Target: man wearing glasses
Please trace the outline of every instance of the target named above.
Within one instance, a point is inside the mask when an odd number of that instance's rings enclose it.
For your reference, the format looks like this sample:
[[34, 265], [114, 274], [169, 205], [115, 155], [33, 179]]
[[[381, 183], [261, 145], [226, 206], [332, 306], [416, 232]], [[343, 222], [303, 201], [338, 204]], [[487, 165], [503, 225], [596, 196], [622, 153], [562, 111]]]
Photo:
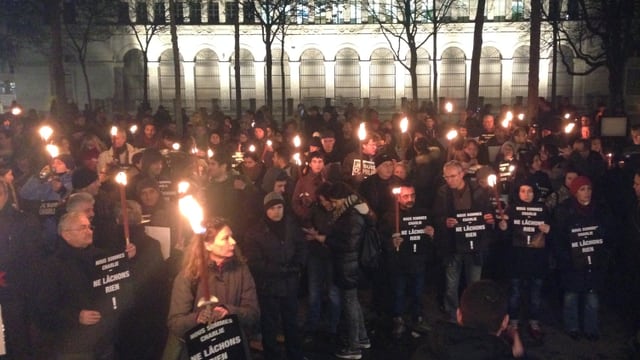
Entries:
[[[113, 310], [112, 298], [93, 286], [95, 280], [101, 278], [99, 271], [95, 264], [96, 260], [108, 256], [104, 251], [93, 246], [93, 228], [85, 212], [69, 212], [60, 219], [58, 226], [58, 233], [61, 239], [57, 252], [46, 262], [37, 293], [36, 305], [38, 318], [47, 337], [48, 346], [41, 347], [49, 353], [43, 355], [63, 359], [111, 359], [115, 357], [114, 348], [114, 332], [118, 313]], [[125, 250], [128, 258], [134, 257], [136, 252], [135, 246], [131, 243]]]
[[439, 188], [434, 205], [434, 211], [436, 215], [436, 224], [441, 231], [436, 231], [436, 245], [442, 258], [445, 269], [446, 287], [444, 298], [444, 308], [454, 322], [459, 299], [458, 291], [462, 271], [464, 266], [466, 285], [481, 279], [483, 257], [487, 247], [487, 225], [493, 225], [494, 218], [490, 208], [489, 196], [485, 190], [477, 185], [464, 179], [463, 167], [460, 162], [453, 160], [444, 164], [443, 175], [446, 184]]

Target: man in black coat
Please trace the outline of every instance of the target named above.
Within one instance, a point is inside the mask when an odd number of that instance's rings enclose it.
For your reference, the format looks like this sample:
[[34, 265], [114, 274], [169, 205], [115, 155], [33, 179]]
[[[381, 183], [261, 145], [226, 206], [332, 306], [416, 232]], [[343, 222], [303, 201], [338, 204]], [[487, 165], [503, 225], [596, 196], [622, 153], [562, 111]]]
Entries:
[[439, 189], [436, 198], [434, 207], [437, 230], [436, 246], [445, 266], [446, 278], [446, 290], [444, 302], [445, 309], [453, 321], [455, 317], [455, 312], [458, 306], [458, 289], [460, 285], [461, 274], [464, 267], [467, 285], [480, 279], [482, 270], [483, 257], [488, 245], [488, 232], [494, 221], [489, 199], [487, 192], [476, 184], [465, 180], [462, 166], [456, 159], [444, 164], [443, 173], [446, 184]]

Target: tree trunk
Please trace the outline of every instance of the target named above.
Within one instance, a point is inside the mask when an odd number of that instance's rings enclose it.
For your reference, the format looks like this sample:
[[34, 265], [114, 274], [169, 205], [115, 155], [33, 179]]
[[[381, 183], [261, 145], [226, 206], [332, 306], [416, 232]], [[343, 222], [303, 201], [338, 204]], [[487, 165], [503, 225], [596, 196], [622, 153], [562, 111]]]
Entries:
[[432, 88], [433, 98], [432, 100], [434, 104], [436, 113], [439, 113], [440, 111], [438, 88], [438, 77], [437, 54], [437, 41], [438, 25], [438, 21], [435, 13], [436, 5], [436, 0], [432, 0], [433, 12], [434, 12], [433, 19], [433, 51], [432, 55], [433, 61], [433, 84]]
[[54, 95], [57, 106], [55, 115], [59, 121], [65, 119], [65, 110], [67, 106], [67, 102], [65, 82], [64, 57], [62, 39], [62, 0], [56, 0], [51, 6], [50, 17], [52, 43], [51, 44], [50, 64], [51, 78], [53, 85]]
[[478, 0], [477, 9], [475, 20], [474, 34], [472, 55], [470, 73], [469, 91], [467, 109], [475, 111], [478, 107], [479, 103], [480, 69], [481, 53], [483, 42], [482, 34], [484, 22], [485, 0]]
[[242, 115], [242, 98], [241, 85], [240, 62], [240, 27], [239, 10], [239, 6], [237, 2], [235, 3], [236, 9], [236, 18], [234, 24], [234, 37], [235, 55], [234, 60], [235, 84], [236, 106], [236, 115], [238, 122]]
[[537, 119], [539, 88], [539, 71], [540, 49], [541, 16], [541, 0], [533, 0], [531, 3], [531, 11], [530, 42], [528, 87], [528, 117], [530, 121]]
[[281, 84], [282, 110], [281, 125], [284, 125], [286, 118], [286, 86], [285, 88], [286, 82], [286, 75], [284, 65], [284, 53], [285, 34], [284, 28], [282, 32], [281, 43], [281, 48], [282, 50], [280, 54], [280, 68]]
[[151, 108], [149, 100], [149, 79], [148, 58], [148, 54], [146, 48], [142, 51], [143, 57], [143, 102], [142, 107], [143, 111]]
[[170, 30], [172, 47], [174, 71], [174, 84], [175, 88], [174, 109], [174, 116], [177, 126], [178, 135], [182, 136], [184, 129], [184, 125], [185, 119], [182, 118], [182, 100], [180, 74], [181, 76], [180, 57], [178, 43], [176, 19], [176, 4], [174, 0], [169, 0], [170, 26]]
[[87, 97], [88, 105], [88, 109], [91, 110], [93, 109], [92, 104], [92, 96], [90, 82], [86, 64], [86, 60], [83, 56], [83, 58], [80, 58], [80, 63], [83, 76], [85, 83]]
[[[273, 112], [273, 78], [272, 80], [273, 71], [272, 67], [273, 61], [271, 45], [272, 45], [271, 38], [271, 30], [270, 25], [265, 25], [265, 39], [268, 39], [265, 43], [266, 57], [265, 59], [266, 63], [266, 95], [267, 107]], [[284, 49], [281, 50], [284, 51]]]
[[412, 98], [417, 105], [418, 99], [418, 89], [417, 66], [417, 51], [415, 43], [410, 48], [410, 55], [411, 57], [409, 67], [409, 71], [411, 79], [412, 93]]

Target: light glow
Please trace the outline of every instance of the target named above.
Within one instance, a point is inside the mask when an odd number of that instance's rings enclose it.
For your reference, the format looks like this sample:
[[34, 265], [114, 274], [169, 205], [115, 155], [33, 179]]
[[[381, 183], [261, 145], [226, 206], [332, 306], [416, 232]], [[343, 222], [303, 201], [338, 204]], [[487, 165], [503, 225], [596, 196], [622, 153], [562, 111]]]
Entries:
[[408, 129], [408, 120], [405, 116], [400, 122], [400, 125], [401, 133], [406, 133]]
[[46, 142], [47, 142], [52, 135], [53, 134], [53, 130], [50, 126], [46, 125], [44, 126], [42, 126], [39, 130], [39, 134], [42, 139]]
[[115, 178], [116, 183], [121, 184], [119, 185], [126, 186], [127, 184], [127, 176], [125, 172], [121, 171], [122, 172], [118, 172]]
[[58, 146], [51, 144], [49, 144], [45, 146], [46, 151], [50, 154], [51, 158], [55, 158], [58, 157], [59, 153], [59, 149]]
[[202, 224], [204, 217], [202, 207], [198, 203], [193, 197], [192, 195], [188, 195], [179, 199], [179, 207], [180, 213], [188, 219], [194, 233], [199, 234], [203, 234], [206, 232], [206, 228]]
[[453, 129], [446, 134], [446, 138], [450, 141], [451, 141], [457, 137], [458, 135], [458, 134], [457, 130]]

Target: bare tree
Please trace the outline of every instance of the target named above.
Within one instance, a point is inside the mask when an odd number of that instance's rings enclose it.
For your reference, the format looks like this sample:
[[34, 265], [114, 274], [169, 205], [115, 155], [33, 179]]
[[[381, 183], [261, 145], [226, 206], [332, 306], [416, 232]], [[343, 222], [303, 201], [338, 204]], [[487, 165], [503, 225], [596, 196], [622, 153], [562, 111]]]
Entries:
[[64, 118], [67, 101], [65, 82], [64, 62], [64, 58], [62, 34], [62, 0], [56, 0], [50, 2], [49, 12], [48, 13], [51, 30], [51, 42], [50, 65], [50, 77], [53, 81], [54, 86], [53, 91], [57, 106], [57, 116], [59, 120]]
[[[412, 99], [418, 100], [418, 82], [417, 75], [418, 51], [433, 35], [434, 41], [438, 31], [444, 23], [444, 19], [455, 0], [393, 0], [388, 8], [377, 2], [365, 2], [364, 4], [370, 16], [380, 27], [382, 33], [387, 41], [395, 59], [409, 72], [411, 78], [412, 94]], [[408, 50], [409, 54], [408, 60], [404, 55]], [[433, 57], [435, 58], [435, 44]], [[438, 94], [434, 92], [434, 99]]]
[[113, 26], [117, 11], [117, 7], [115, 7], [113, 2], [108, 0], [78, 0], [66, 6], [72, 6], [67, 12], [68, 16], [63, 23], [68, 46], [73, 50], [80, 65], [85, 84], [89, 110], [92, 108], [92, 99], [91, 84], [87, 68], [87, 52], [90, 42], [105, 41], [113, 34]]
[[130, 20], [128, 21], [129, 29], [134, 36], [139, 46], [143, 56], [143, 108], [150, 108], [149, 95], [149, 89], [148, 50], [153, 37], [165, 31], [167, 26], [165, 19], [164, 20], [165, 14], [157, 13], [152, 21], [146, 7], [146, 3], [140, 3], [136, 2], [135, 5], [136, 18], [135, 22]]
[[[260, 24], [261, 28], [262, 40], [265, 46], [266, 55], [265, 59], [266, 65], [266, 104], [269, 109], [273, 111], [273, 92], [272, 67], [273, 63], [272, 46], [278, 35], [282, 35], [281, 42], [282, 45], [284, 41], [284, 30], [287, 25], [287, 21], [291, 6], [296, 3], [291, 0], [275, 0], [271, 1], [259, 1], [255, 3], [251, 1], [245, 3], [245, 11], [251, 11]], [[284, 53], [284, 47], [281, 52]]]
[[172, 48], [174, 71], [174, 84], [175, 88], [174, 109], [174, 117], [177, 124], [178, 134], [181, 136], [183, 132], [185, 119], [182, 118], [182, 103], [181, 82], [180, 51], [179, 53], [176, 18], [177, 14], [176, 2], [173, 0], [169, 0], [170, 29]]
[[531, 4], [530, 25], [530, 41], [529, 64], [528, 89], [528, 115], [529, 119], [534, 119], [537, 117], [538, 109], [539, 82], [540, 43], [541, 39], [541, 17], [542, 7], [541, 0], [532, 0]]
[[[600, 68], [606, 68], [608, 72], [609, 105], [614, 109], [619, 110], [624, 109], [624, 100], [625, 66], [630, 57], [637, 56], [640, 45], [640, 0], [574, 0], [564, 17], [571, 21], [558, 21], [558, 44], [567, 46], [571, 50], [571, 54], [567, 54], [564, 46], [558, 47], [560, 57], [567, 72], [571, 75], [588, 75]], [[580, 71], [575, 70], [569, 60], [574, 58], [583, 61], [586, 66]], [[557, 14], [549, 14], [548, 18], [552, 21]]]

